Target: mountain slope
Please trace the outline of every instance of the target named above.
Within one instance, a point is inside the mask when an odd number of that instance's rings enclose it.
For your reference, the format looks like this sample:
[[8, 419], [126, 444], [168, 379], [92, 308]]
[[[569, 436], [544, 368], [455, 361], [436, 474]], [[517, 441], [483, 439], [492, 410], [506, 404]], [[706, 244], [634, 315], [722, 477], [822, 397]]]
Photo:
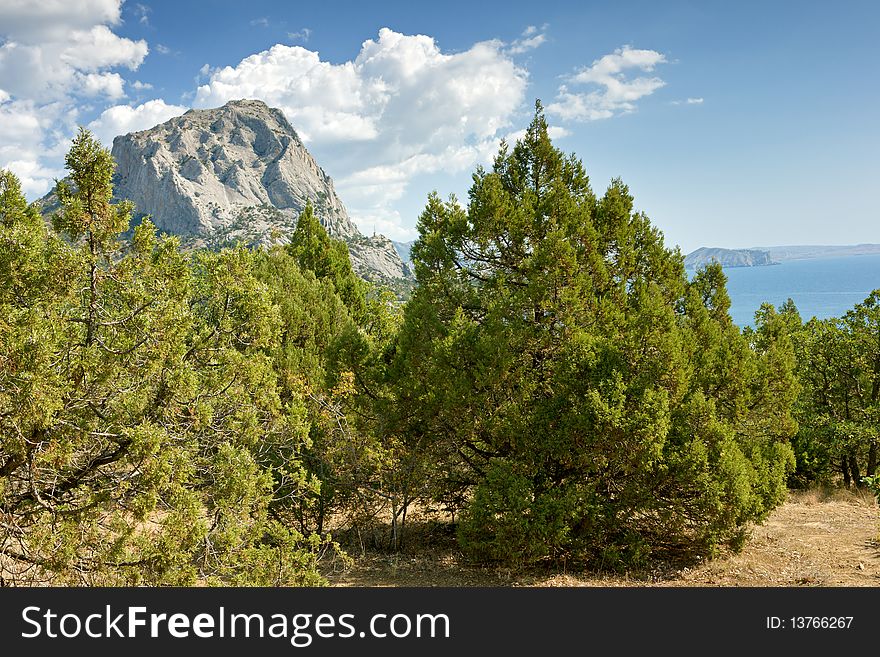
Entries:
[[114, 180], [116, 197], [133, 200], [138, 216], [151, 215], [153, 222], [163, 231], [184, 236], [190, 244], [215, 246], [241, 240], [251, 244], [284, 243], [296, 224], [296, 218], [309, 201], [316, 215], [332, 237], [348, 242], [355, 270], [366, 279], [385, 281], [408, 277], [409, 272], [388, 239], [364, 237], [349, 217], [334, 188], [331, 178], [319, 167], [281, 111], [256, 100], [238, 100], [215, 109], [193, 110], [148, 130], [132, 133], [114, 139], [112, 153], [118, 167]]
[[404, 263], [412, 270], [411, 257], [411, 250], [416, 241], [417, 240], [413, 240], [405, 242], [392, 241], [392, 245]]

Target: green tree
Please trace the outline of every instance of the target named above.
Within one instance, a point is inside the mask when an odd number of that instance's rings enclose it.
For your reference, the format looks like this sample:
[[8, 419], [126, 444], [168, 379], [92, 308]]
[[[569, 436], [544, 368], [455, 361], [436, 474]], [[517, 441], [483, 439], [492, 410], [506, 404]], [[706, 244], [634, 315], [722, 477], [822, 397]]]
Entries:
[[278, 311], [266, 289], [253, 275], [253, 255], [243, 249], [184, 258], [175, 239], [158, 239], [149, 220], [137, 227], [129, 243], [118, 242], [118, 233], [127, 227], [130, 204], [112, 204], [112, 157], [83, 129], [65, 159], [71, 177], [57, 188], [63, 209], [52, 221], [65, 239], [49, 234], [36, 213], [22, 202], [16, 181], [5, 173], [2, 178], [0, 264], [11, 269], [30, 263], [0, 283], [4, 319], [0, 324], [0, 418], [3, 444], [0, 458], [1, 576], [10, 581], [73, 584], [184, 584], [203, 583], [304, 584], [320, 582], [314, 562], [322, 546], [319, 537], [301, 534], [271, 517], [269, 509], [276, 496], [277, 452], [289, 453], [283, 465], [287, 477], [299, 480], [300, 488], [285, 494], [307, 494], [310, 484], [297, 457], [308, 433], [302, 400], [280, 400], [269, 353], [280, 338]]
[[[784, 408], [766, 422], [761, 414], [774, 404], [788, 404], [791, 362], [768, 328], [762, 353], [756, 353], [730, 320], [723, 273], [712, 266], [688, 282], [680, 253], [665, 248], [661, 234], [642, 212], [636, 212], [627, 186], [615, 179], [601, 198], [594, 196], [581, 162], [552, 147], [541, 106], [522, 140], [511, 149], [503, 143], [491, 171], [476, 170], [467, 209], [432, 194], [419, 220], [420, 238], [411, 250], [419, 286], [407, 307], [396, 354], [400, 407], [410, 410], [402, 433], [435, 461], [430, 476], [443, 473], [446, 485], [436, 495], [465, 504], [459, 530], [460, 543], [475, 558], [515, 562], [583, 555], [607, 564], [638, 561], [653, 548], [696, 543], [710, 549], [721, 542], [738, 543], [748, 522], [760, 519], [782, 498], [791, 455], [786, 440], [794, 430]], [[790, 370], [771, 374], [773, 358]]]
[[[355, 443], [333, 390], [327, 382], [328, 351], [334, 339], [347, 329], [357, 330], [330, 277], [316, 278], [315, 273], [304, 269], [287, 250], [276, 247], [256, 254], [255, 275], [266, 285], [279, 312], [281, 331], [279, 339], [270, 354], [278, 379], [278, 387], [282, 400], [301, 400], [308, 421], [309, 439], [302, 453], [303, 463], [313, 484], [309, 495], [281, 495], [273, 505], [273, 512], [303, 530], [325, 534], [325, 522], [349, 501], [348, 478], [358, 470], [344, 458], [352, 453], [344, 447]], [[281, 464], [290, 456], [277, 454]], [[287, 486], [279, 480], [280, 490], [285, 491]], [[296, 487], [300, 483], [293, 478]]]
[[[323, 533], [327, 520], [333, 516], [337, 529], [349, 527], [363, 539], [364, 530], [374, 527], [380, 511], [390, 505], [395, 529], [399, 515], [404, 515], [410, 499], [393, 485], [401, 468], [396, 458], [395, 437], [387, 432], [388, 385], [383, 376], [383, 355], [395, 336], [399, 320], [398, 302], [389, 290], [362, 281], [353, 272], [346, 243], [331, 239], [307, 205], [300, 217], [295, 232], [286, 249], [269, 252], [261, 270], [277, 295], [284, 327], [282, 354], [276, 361], [286, 386], [298, 386], [307, 400], [311, 437], [305, 463], [319, 485], [316, 495], [296, 511], [296, 523]], [[306, 368], [293, 365], [302, 358], [307, 358]]]
[[880, 290], [876, 290], [841, 318], [811, 319], [797, 335], [799, 346], [799, 373], [804, 387], [799, 408], [802, 428], [795, 442], [798, 455], [798, 477], [805, 483], [816, 481], [830, 481], [833, 473], [841, 474], [844, 486], [863, 485], [863, 476], [872, 477], [877, 473], [878, 447], [878, 425], [880, 421]]
[[366, 296], [368, 288], [367, 284], [356, 276], [352, 268], [347, 245], [342, 241], [332, 239], [314, 214], [311, 204], [307, 203], [298, 219], [296, 228], [286, 249], [288, 253], [294, 257], [303, 271], [312, 271], [317, 279], [325, 279], [332, 282], [339, 296], [354, 319], [360, 324], [367, 320]]

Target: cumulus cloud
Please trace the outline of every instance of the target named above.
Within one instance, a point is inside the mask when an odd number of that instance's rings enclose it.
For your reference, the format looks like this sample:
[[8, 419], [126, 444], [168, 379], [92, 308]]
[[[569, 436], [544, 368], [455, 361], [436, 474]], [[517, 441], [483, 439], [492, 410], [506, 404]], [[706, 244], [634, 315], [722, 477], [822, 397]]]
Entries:
[[[628, 78], [626, 73], [631, 69], [652, 73], [658, 64], [666, 63], [665, 55], [653, 50], [634, 49], [626, 45], [594, 61], [589, 67], [585, 67], [568, 77], [567, 84], [560, 85], [555, 101], [547, 106], [547, 112], [565, 120], [588, 121], [609, 118], [618, 114], [635, 111], [637, 101], [664, 86], [665, 82], [657, 76]], [[600, 88], [587, 91], [573, 91], [568, 85], [588, 85]]]
[[53, 183], [54, 178], [62, 176], [60, 163], [56, 161], [55, 166], [45, 164], [41, 161], [45, 153], [45, 143], [50, 140], [56, 148], [58, 140], [63, 139], [58, 132], [53, 133], [53, 128], [50, 124], [51, 112], [47, 113], [30, 101], [10, 100], [0, 103], [0, 168], [10, 169], [20, 178], [24, 193], [30, 197], [45, 193]]
[[108, 24], [115, 25], [120, 22], [121, 1], [117, 0], [79, 0], [75, 3], [68, 0], [4, 0], [0, 5], [0, 33], [8, 37], [13, 36], [26, 42], [51, 41], [63, 40], [70, 31], [87, 30], [98, 24]]
[[123, 78], [118, 73], [93, 73], [83, 74], [77, 73], [76, 78], [79, 83], [79, 91], [82, 95], [91, 97], [100, 96], [105, 96], [111, 99], [118, 99], [125, 95], [123, 90], [124, 84]]
[[215, 107], [233, 99], [256, 98], [281, 109], [333, 178], [354, 219], [367, 231], [380, 216], [394, 216], [390, 204], [401, 196], [414, 176], [425, 173], [462, 171], [488, 159], [524, 98], [528, 73], [513, 62], [501, 41], [479, 42], [463, 52], [445, 53], [430, 35], [404, 35], [383, 27], [377, 39], [364, 41], [356, 59], [336, 64], [321, 59], [319, 53], [300, 46], [275, 45], [268, 50], [247, 57], [236, 66], [210, 70], [207, 82], [196, 89], [195, 107]]
[[[10, 16], [12, 5], [0, 4], [0, 37], [3, 41], [0, 51], [0, 87], [12, 95], [46, 102], [80, 94], [81, 79], [77, 74], [99, 72], [121, 66], [134, 70], [139, 67], [149, 50], [145, 40], [135, 41], [117, 36], [105, 24], [96, 24], [86, 29], [75, 28], [56, 31], [51, 24], [46, 26], [42, 34], [23, 19], [28, 17], [21, 13]], [[80, 22], [80, 14], [74, 14], [72, 21], [75, 26]], [[91, 94], [92, 86], [85, 93]]]
[[0, 4], [0, 131], [0, 167], [9, 168], [22, 178], [23, 187], [28, 194], [36, 195], [47, 191], [54, 177], [62, 173], [60, 162], [74, 132], [82, 102], [95, 105], [124, 98], [124, 78], [113, 70], [122, 67], [136, 71], [149, 52], [147, 43], [118, 36], [111, 28], [120, 23], [121, 0], [84, 0], [77, 2], [66, 0], [3, 0]]
[[165, 103], [163, 99], [154, 99], [134, 107], [126, 105], [117, 105], [104, 110], [101, 115], [87, 126], [105, 146], [111, 146], [114, 137], [136, 131], [148, 129], [169, 119], [184, 113], [188, 108], [181, 106]]
[[70, 34], [70, 42], [60, 54], [60, 59], [72, 68], [83, 70], [96, 70], [109, 67], [124, 66], [132, 70], [138, 69], [148, 52], [147, 43], [142, 40], [136, 42], [117, 36], [105, 25], [97, 25], [87, 31], [75, 31]]

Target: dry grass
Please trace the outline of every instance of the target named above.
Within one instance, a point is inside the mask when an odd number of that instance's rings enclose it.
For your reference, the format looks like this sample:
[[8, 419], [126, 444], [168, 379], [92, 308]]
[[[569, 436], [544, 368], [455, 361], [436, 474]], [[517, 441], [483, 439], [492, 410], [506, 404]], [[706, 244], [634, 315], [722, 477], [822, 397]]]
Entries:
[[362, 552], [349, 549], [355, 558], [354, 565], [345, 569], [328, 564], [324, 572], [332, 585], [343, 586], [742, 586], [880, 586], [880, 516], [875, 498], [868, 492], [826, 488], [791, 492], [786, 503], [777, 508], [764, 523], [753, 528], [750, 538], [740, 554], [727, 554], [710, 561], [657, 562], [645, 570], [621, 575], [594, 572], [563, 567], [514, 572], [506, 569], [469, 564], [457, 548], [451, 524], [436, 519], [416, 516], [408, 526], [405, 546], [397, 553], [369, 546]]

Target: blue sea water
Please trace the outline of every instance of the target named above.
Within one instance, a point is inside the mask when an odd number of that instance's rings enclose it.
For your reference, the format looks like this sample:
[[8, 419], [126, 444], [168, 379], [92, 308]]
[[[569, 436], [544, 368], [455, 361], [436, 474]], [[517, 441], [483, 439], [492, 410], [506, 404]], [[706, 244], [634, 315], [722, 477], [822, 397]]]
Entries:
[[740, 326], [753, 325], [755, 312], [763, 302], [769, 302], [777, 307], [789, 298], [793, 299], [804, 322], [814, 316], [819, 318], [838, 317], [866, 298], [875, 289], [880, 288], [880, 255], [862, 255], [856, 256], [789, 261], [770, 266], [728, 268], [724, 270], [728, 280], [727, 286], [731, 301], [730, 313], [734, 322]]

